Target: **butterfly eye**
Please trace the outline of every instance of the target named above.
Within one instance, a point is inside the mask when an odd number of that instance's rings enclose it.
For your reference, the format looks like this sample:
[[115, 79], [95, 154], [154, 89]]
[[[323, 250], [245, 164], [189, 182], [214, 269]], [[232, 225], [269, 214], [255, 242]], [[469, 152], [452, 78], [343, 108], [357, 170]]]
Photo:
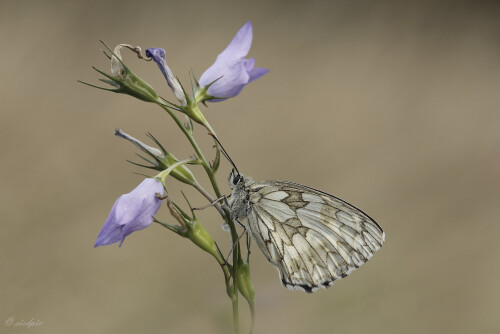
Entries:
[[239, 182], [241, 178], [241, 176], [239, 175], [235, 175], [237, 176], [234, 176], [232, 183], [233, 181], [233, 185], [237, 185]]

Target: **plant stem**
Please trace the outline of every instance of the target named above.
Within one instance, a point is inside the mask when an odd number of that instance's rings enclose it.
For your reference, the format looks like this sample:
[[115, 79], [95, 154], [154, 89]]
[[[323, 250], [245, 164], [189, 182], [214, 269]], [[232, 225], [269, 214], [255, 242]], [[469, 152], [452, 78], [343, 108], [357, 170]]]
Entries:
[[[239, 318], [238, 299], [238, 291], [236, 291], [233, 296], [232, 300], [233, 310], [233, 318], [234, 332], [235, 334], [239, 334]], [[233, 282], [237, 281], [233, 279]]]
[[[233, 252], [233, 263], [231, 275], [233, 284], [232, 289], [229, 285], [226, 290], [230, 293], [230, 297], [232, 301], [233, 317], [234, 333], [239, 334], [239, 320], [238, 297], [238, 284], [236, 279], [238, 272], [238, 263], [240, 262], [241, 258], [238, 236], [234, 222], [233, 222], [227, 209], [223, 209], [221, 213], [222, 216], [230, 228], [231, 236], [231, 240], [236, 243]], [[196, 142], [193, 136], [186, 128], [172, 110], [165, 105], [160, 103], [158, 103], [173, 119], [190, 142], [202, 164], [209, 178], [217, 198], [221, 198], [221, 193], [216, 179], [212, 169], [206, 159], [203, 153]], [[208, 123], [207, 129], [215, 136], [217, 136]], [[230, 281], [226, 275], [227, 271], [223, 269], [226, 277], [226, 285], [230, 284]], [[203, 192], [201, 192], [204, 196], [208, 198]]]
[[222, 197], [217, 183], [210, 167], [206, 159], [191, 133], [187, 130], [179, 119], [172, 110], [163, 104], [159, 104], [163, 109], [169, 113], [169, 114], [174, 120], [181, 130], [185, 135], [188, 139], [198, 156], [198, 157], [202, 162], [202, 164], [208, 175], [213, 187], [217, 197]]

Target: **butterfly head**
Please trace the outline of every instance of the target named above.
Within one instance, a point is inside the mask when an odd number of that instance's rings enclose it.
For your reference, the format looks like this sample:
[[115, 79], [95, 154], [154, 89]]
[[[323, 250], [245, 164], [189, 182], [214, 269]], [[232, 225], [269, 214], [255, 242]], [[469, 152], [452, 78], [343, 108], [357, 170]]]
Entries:
[[238, 186], [240, 183], [244, 184], [244, 180], [243, 176], [233, 169], [230, 174], [228, 181], [229, 181], [229, 186], [231, 190]]

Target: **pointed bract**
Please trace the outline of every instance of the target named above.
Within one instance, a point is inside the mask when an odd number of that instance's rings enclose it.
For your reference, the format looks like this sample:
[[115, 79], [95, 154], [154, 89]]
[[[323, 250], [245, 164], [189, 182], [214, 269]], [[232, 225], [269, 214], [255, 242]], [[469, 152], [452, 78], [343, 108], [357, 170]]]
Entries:
[[148, 178], [143, 181], [132, 191], [119, 197], [116, 201], [103, 227], [98, 236], [94, 247], [102, 246], [120, 242], [120, 247], [126, 237], [133, 232], [148, 227], [153, 221], [153, 217], [161, 206], [162, 201], [156, 197], [156, 193], [163, 194], [164, 190], [163, 185], [155, 179]]
[[206, 70], [199, 79], [199, 84], [203, 87], [209, 86], [205, 94], [218, 99], [206, 99], [206, 101], [215, 102], [221, 101], [239, 94], [244, 86], [269, 72], [269, 70], [262, 68], [254, 68], [255, 58], [245, 59], [250, 49], [253, 36], [252, 26], [249, 20], [238, 32], [230, 43], [222, 53], [220, 53], [213, 65]]

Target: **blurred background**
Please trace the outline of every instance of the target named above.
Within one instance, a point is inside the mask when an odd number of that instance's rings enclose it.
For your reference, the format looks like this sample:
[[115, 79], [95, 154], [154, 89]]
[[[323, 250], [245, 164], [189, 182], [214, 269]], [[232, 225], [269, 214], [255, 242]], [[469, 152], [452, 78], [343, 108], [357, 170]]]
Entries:
[[[498, 255], [500, 163], [500, 6], [494, 1], [207, 1], [0, 1], [0, 118], [0, 222], [0, 333], [227, 333], [231, 325], [231, 308], [218, 264], [188, 241], [155, 224], [128, 237], [121, 248], [115, 245], [93, 249], [93, 244], [116, 198], [132, 189], [143, 179], [133, 172], [149, 173], [124, 161], [139, 161], [134, 146], [112, 135], [115, 126], [147, 142], [145, 133], [151, 132], [179, 159], [193, 154], [174, 122], [159, 108], [124, 95], [108, 93], [79, 84], [76, 79], [98, 84], [99, 75], [91, 69], [92, 64], [109, 73], [109, 63], [102, 53], [99, 39], [111, 46], [121, 43], [166, 49], [169, 66], [187, 87], [191, 67], [199, 77], [247, 20], [252, 20], [255, 35], [250, 56], [272, 72], [246, 87], [237, 98], [202, 109], [240, 169], [257, 180], [273, 179], [294, 181], [327, 191], [364, 209], [382, 225], [387, 235], [385, 246], [368, 263], [329, 289], [310, 295], [281, 287], [277, 273], [254, 246], [251, 275], [257, 292], [257, 333], [498, 333], [500, 298]], [[174, 99], [155, 64], [139, 60], [123, 50], [125, 63], [164, 96]], [[229, 249], [228, 237], [213, 209], [208, 209], [198, 215], [226, 253]], [[5, 322], [12, 317], [17, 321], [42, 321], [36, 328], [6, 326]], [[195, 134], [209, 156], [212, 144], [199, 126]], [[226, 194], [228, 164], [225, 160], [218, 178]], [[182, 186], [171, 181], [170, 188], [180, 204]], [[187, 189], [194, 206], [205, 205], [204, 199]], [[241, 302], [243, 329], [248, 325], [247, 306]], [[161, 220], [173, 222], [165, 208], [158, 213]], [[201, 168], [192, 167], [206, 186]]]

